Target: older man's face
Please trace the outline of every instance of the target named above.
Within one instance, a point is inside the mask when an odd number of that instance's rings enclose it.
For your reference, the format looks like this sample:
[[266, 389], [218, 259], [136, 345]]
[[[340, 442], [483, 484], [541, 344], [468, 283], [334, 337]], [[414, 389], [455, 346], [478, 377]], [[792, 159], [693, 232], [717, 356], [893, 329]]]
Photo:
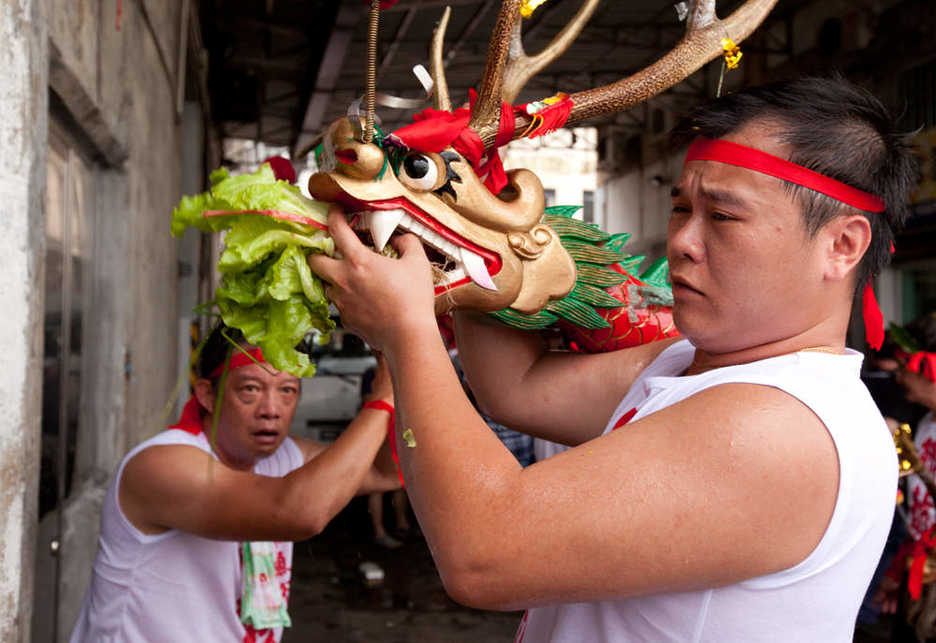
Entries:
[[255, 460], [270, 455], [285, 441], [294, 415], [300, 390], [300, 379], [283, 372], [276, 372], [268, 365], [249, 364], [229, 372], [222, 401], [217, 440], [217, 449], [222, 460], [227, 464], [236, 468], [252, 467]]
[[[674, 316], [678, 329], [698, 347], [711, 352], [735, 351], [794, 336], [814, 323], [822, 269], [821, 258], [803, 223], [800, 207], [779, 179], [743, 168], [712, 161], [691, 161], [685, 165], [681, 178], [673, 189], [672, 212], [668, 229], [668, 255], [675, 299]], [[785, 158], [786, 150], [770, 136], [771, 126], [754, 122], [723, 138]]]

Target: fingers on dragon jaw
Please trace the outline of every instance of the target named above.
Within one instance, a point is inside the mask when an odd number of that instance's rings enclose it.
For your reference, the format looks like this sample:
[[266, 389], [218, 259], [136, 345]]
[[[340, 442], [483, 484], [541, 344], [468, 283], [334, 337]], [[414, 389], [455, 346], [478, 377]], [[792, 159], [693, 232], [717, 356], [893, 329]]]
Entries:
[[536, 313], [552, 300], [566, 296], [575, 284], [575, 265], [552, 229], [541, 223], [544, 212], [544, 197], [540, 181], [531, 171], [519, 170], [508, 173], [508, 187], [499, 195], [491, 194], [462, 156], [450, 148], [437, 152], [404, 151], [357, 140], [352, 122], [347, 118], [335, 122], [326, 137], [324, 165], [333, 169], [310, 176], [309, 190], [314, 198], [340, 203], [351, 217], [354, 230], [380, 253], [393, 235], [408, 232], [418, 236], [435, 267], [436, 312], [441, 314], [456, 309], [495, 311], [510, 307], [525, 313]]

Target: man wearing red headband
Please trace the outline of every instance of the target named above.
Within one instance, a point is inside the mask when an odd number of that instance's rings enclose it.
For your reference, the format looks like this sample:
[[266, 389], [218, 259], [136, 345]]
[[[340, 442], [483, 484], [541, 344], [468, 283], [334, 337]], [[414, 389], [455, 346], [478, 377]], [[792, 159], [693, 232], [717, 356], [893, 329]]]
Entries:
[[[233, 347], [219, 326], [205, 344], [199, 357], [194, 393], [178, 423], [132, 450], [122, 463], [103, 503], [99, 547], [88, 592], [71, 640], [75, 642], [119, 641], [126, 643], [162, 641], [277, 642], [290, 622], [286, 606], [289, 595], [292, 541], [316, 536], [353, 495], [399, 488], [398, 472], [385, 452], [375, 460], [385, 440], [393, 400], [389, 374], [382, 359], [368, 403], [331, 446], [287, 435], [300, 393], [300, 379], [271, 369], [258, 349], [245, 344]], [[226, 329], [227, 335], [237, 341], [238, 331]]]
[[510, 329], [464, 313], [457, 317], [456, 328], [466, 374], [482, 408], [504, 424], [574, 448], [522, 470], [487, 428], [461, 392], [435, 328], [430, 268], [416, 238], [400, 236], [398, 261], [376, 255], [362, 246], [338, 213], [331, 214], [330, 227], [344, 258], [312, 257], [310, 263], [325, 279], [346, 323], [387, 355], [394, 381], [398, 431], [406, 429], [415, 445], [400, 452], [408, 492], [448, 591], [458, 601], [485, 609], [527, 609], [517, 639], [525, 642], [636, 641], [851, 641], [857, 611], [880, 555], [893, 513], [898, 469], [891, 436], [859, 377], [862, 355], [844, 347], [853, 299], [885, 262], [913, 175], [909, 151], [890, 130], [890, 118], [875, 97], [843, 81], [811, 79], [743, 90], [696, 110], [678, 129], [690, 152], [673, 192], [668, 244], [677, 325], [686, 340], [667, 340], [608, 354], [549, 353], [536, 334]]

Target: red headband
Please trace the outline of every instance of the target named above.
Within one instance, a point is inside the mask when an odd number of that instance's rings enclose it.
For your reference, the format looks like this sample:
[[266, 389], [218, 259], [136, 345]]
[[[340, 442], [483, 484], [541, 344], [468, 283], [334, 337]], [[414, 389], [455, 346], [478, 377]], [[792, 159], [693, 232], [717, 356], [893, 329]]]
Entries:
[[700, 137], [693, 141], [689, 148], [685, 161], [702, 160], [715, 161], [744, 168], [785, 180], [821, 193], [845, 204], [867, 212], [884, 212], [885, 204], [881, 198], [809, 169], [781, 158], [750, 147], [723, 140], [716, 140]]
[[[235, 349], [228, 364], [228, 371], [229, 371], [258, 362], [264, 363], [265, 361], [260, 348], [253, 348], [251, 349]], [[209, 379], [221, 375], [224, 369], [225, 364], [223, 362], [213, 370], [209, 376]]]
[[[204, 430], [201, 412], [201, 406], [193, 394], [183, 408], [181, 416], [176, 423], [167, 428], [172, 429], [180, 429], [196, 435]], [[229, 371], [254, 363], [252, 359], [237, 349], [232, 356], [228, 366]], [[243, 349], [257, 361], [261, 362], [265, 361], [259, 348]], [[224, 369], [224, 362], [209, 374], [209, 378], [220, 376]]]

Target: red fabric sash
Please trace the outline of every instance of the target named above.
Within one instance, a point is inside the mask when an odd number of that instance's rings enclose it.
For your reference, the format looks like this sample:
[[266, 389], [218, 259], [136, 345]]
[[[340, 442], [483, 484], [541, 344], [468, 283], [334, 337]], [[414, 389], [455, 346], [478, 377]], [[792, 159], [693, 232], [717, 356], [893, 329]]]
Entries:
[[613, 427], [612, 426], [612, 431], [617, 429], [625, 425], [635, 416], [637, 412], [637, 408], [632, 408], [620, 417]]
[[[169, 429], [180, 429], [196, 435], [204, 431], [204, 424], [202, 416], [202, 408], [196, 397], [192, 395], [184, 406], [181, 415], [176, 423], [167, 427]], [[236, 351], [232, 356], [228, 366], [228, 372], [255, 362], [240, 351]], [[259, 348], [244, 349], [258, 362], [266, 363]], [[218, 377], [223, 371], [224, 367], [223, 363], [211, 372], [210, 378]]]

